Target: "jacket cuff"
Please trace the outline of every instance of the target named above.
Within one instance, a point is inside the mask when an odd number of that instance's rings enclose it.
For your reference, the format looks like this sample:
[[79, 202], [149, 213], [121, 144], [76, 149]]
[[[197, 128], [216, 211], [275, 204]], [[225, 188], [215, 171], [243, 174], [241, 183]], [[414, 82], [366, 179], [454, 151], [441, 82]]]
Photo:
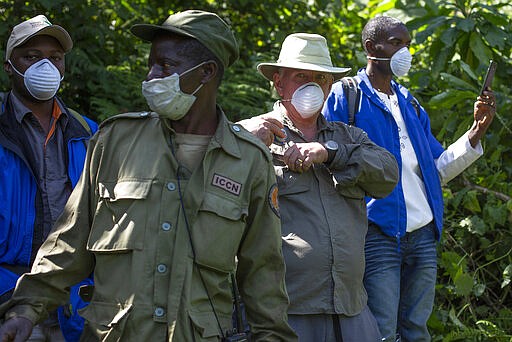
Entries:
[[22, 317], [27, 319], [31, 321], [35, 326], [39, 319], [39, 315], [33, 310], [32, 306], [25, 304], [22, 305], [17, 305], [13, 307], [11, 307], [7, 313], [5, 315], [5, 319], [7, 320], [16, 317]]

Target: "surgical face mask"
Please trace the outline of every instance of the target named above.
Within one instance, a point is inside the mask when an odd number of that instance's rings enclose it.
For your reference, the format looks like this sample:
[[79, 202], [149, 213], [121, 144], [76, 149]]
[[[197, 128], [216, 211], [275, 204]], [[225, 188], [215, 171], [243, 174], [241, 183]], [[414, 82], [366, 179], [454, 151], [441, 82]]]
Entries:
[[47, 59], [42, 59], [31, 65], [23, 74], [16, 69], [10, 60], [8, 60], [9, 63], [15, 71], [17, 73], [24, 78], [24, 83], [28, 91], [35, 99], [42, 100], [48, 100], [55, 96], [60, 86], [60, 83], [63, 78], [60, 74], [59, 70]]
[[291, 103], [302, 117], [306, 119], [311, 117], [318, 113], [322, 107], [324, 103], [324, 93], [321, 87], [317, 83], [313, 82], [310, 82], [303, 85], [296, 89], [292, 96]]
[[412, 60], [412, 56], [409, 51], [409, 47], [403, 47], [394, 53], [392, 57], [388, 58], [368, 57], [369, 59], [378, 60], [390, 60], [390, 66], [391, 70], [395, 76], [400, 77], [406, 75], [410, 69]]
[[204, 64], [202, 63], [187, 70], [180, 75], [176, 73], [164, 78], [156, 78], [149, 81], [142, 82], [142, 92], [151, 110], [156, 112], [162, 117], [175, 121], [182, 119], [189, 111], [196, 99], [195, 93], [204, 85], [200, 84], [192, 94], [185, 94], [180, 88], [180, 77]]

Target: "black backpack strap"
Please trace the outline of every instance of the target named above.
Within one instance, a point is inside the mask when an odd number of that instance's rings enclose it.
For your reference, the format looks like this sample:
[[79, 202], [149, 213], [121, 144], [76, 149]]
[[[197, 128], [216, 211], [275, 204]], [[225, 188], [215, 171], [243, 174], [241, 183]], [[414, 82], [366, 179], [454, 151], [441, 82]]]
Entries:
[[358, 86], [358, 80], [354, 77], [345, 77], [341, 79], [344, 95], [347, 99], [348, 107], [348, 125], [354, 125], [355, 121], [355, 114], [358, 110], [360, 98], [360, 90]]
[[413, 97], [413, 100], [412, 98], [411, 102], [415, 109], [417, 114], [418, 118], [420, 117], [420, 107], [419, 103], [417, 99]]

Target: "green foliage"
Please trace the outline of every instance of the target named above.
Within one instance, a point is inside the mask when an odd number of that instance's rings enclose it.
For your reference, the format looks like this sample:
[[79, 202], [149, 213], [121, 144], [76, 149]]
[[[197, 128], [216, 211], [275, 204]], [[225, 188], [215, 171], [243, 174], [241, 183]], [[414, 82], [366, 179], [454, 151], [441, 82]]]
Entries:
[[[382, 14], [394, 16], [406, 23], [413, 38], [411, 49], [414, 53], [413, 70], [399, 81], [409, 88], [429, 113], [434, 134], [446, 147], [461, 136], [472, 124], [472, 108], [490, 58], [498, 61], [498, 70], [493, 85], [497, 98], [498, 115], [482, 143], [486, 154], [444, 188], [445, 211], [445, 228], [439, 247], [439, 267], [435, 309], [428, 324], [435, 341], [512, 341], [512, 230], [512, 183], [510, 177], [512, 173], [512, 99], [510, 85], [512, 81], [512, 33], [511, 20], [512, 8], [508, 0], [483, 1], [455, 0], [295, 0], [291, 1], [211, 0], [204, 1], [108, 0], [42, 0], [38, 1], [0, 0], [0, 54], [4, 55], [5, 43], [12, 27], [22, 20], [43, 13], [54, 23], [64, 26], [74, 39], [74, 49], [66, 56], [67, 70], [61, 93], [68, 105], [100, 121], [119, 112], [145, 109], [146, 105], [140, 91], [141, 82], [146, 76], [149, 45], [132, 36], [128, 30], [134, 23], [161, 23], [170, 13], [190, 8], [214, 11], [231, 23], [241, 47], [241, 59], [227, 71], [219, 93], [219, 101], [229, 118], [237, 120], [268, 111], [274, 102], [271, 86], [256, 70], [256, 64], [265, 61], [276, 61], [284, 37], [293, 32], [321, 33], [328, 40], [334, 65], [352, 67], [352, 74], [367, 63], [360, 39], [362, 28], [369, 18]], [[10, 89], [6, 73], [0, 73], [0, 90]]]

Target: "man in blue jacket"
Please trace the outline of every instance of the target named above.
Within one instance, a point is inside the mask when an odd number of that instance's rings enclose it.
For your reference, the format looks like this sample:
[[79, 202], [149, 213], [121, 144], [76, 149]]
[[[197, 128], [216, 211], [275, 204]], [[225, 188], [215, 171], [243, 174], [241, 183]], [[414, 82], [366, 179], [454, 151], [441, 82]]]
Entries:
[[[368, 304], [376, 318], [385, 341], [430, 341], [427, 322], [432, 310], [434, 299], [437, 263], [436, 256], [436, 241], [441, 237], [443, 214], [443, 203], [441, 182], [446, 183], [460, 173], [483, 153], [480, 141], [491, 123], [495, 113], [495, 101], [493, 92], [489, 90], [477, 98], [474, 107], [474, 123], [467, 133], [445, 150], [432, 134], [428, 115], [407, 89], [394, 81], [393, 76], [405, 76], [411, 65], [412, 57], [409, 52], [411, 38], [405, 25], [396, 19], [380, 15], [370, 20], [363, 30], [362, 39], [368, 58], [367, 67], [360, 70], [357, 75], [360, 92], [359, 106], [355, 114], [355, 125], [363, 129], [374, 142], [392, 152], [398, 163], [401, 174], [400, 182], [390, 195], [382, 199], [367, 199], [369, 224], [365, 247], [366, 265], [364, 284], [368, 294]], [[328, 120], [349, 121], [349, 102], [344, 94], [342, 85], [339, 81], [334, 85], [323, 109], [323, 114]]]
[[[87, 142], [98, 127], [95, 123], [71, 110], [56, 95], [65, 71], [65, 55], [72, 47], [73, 43], [67, 31], [59, 26], [51, 24], [45, 16], [39, 15], [15, 26], [7, 42], [4, 69], [10, 78], [12, 89], [1, 96], [0, 131], [0, 304], [9, 299], [20, 275], [29, 271], [38, 250], [63, 208], [82, 171], [86, 152]], [[69, 306], [51, 314], [49, 318], [33, 330], [31, 341], [64, 341], [63, 332], [67, 341], [78, 340], [83, 322], [76, 313], [77, 307], [85, 305], [78, 297], [78, 285], [73, 288]]]

